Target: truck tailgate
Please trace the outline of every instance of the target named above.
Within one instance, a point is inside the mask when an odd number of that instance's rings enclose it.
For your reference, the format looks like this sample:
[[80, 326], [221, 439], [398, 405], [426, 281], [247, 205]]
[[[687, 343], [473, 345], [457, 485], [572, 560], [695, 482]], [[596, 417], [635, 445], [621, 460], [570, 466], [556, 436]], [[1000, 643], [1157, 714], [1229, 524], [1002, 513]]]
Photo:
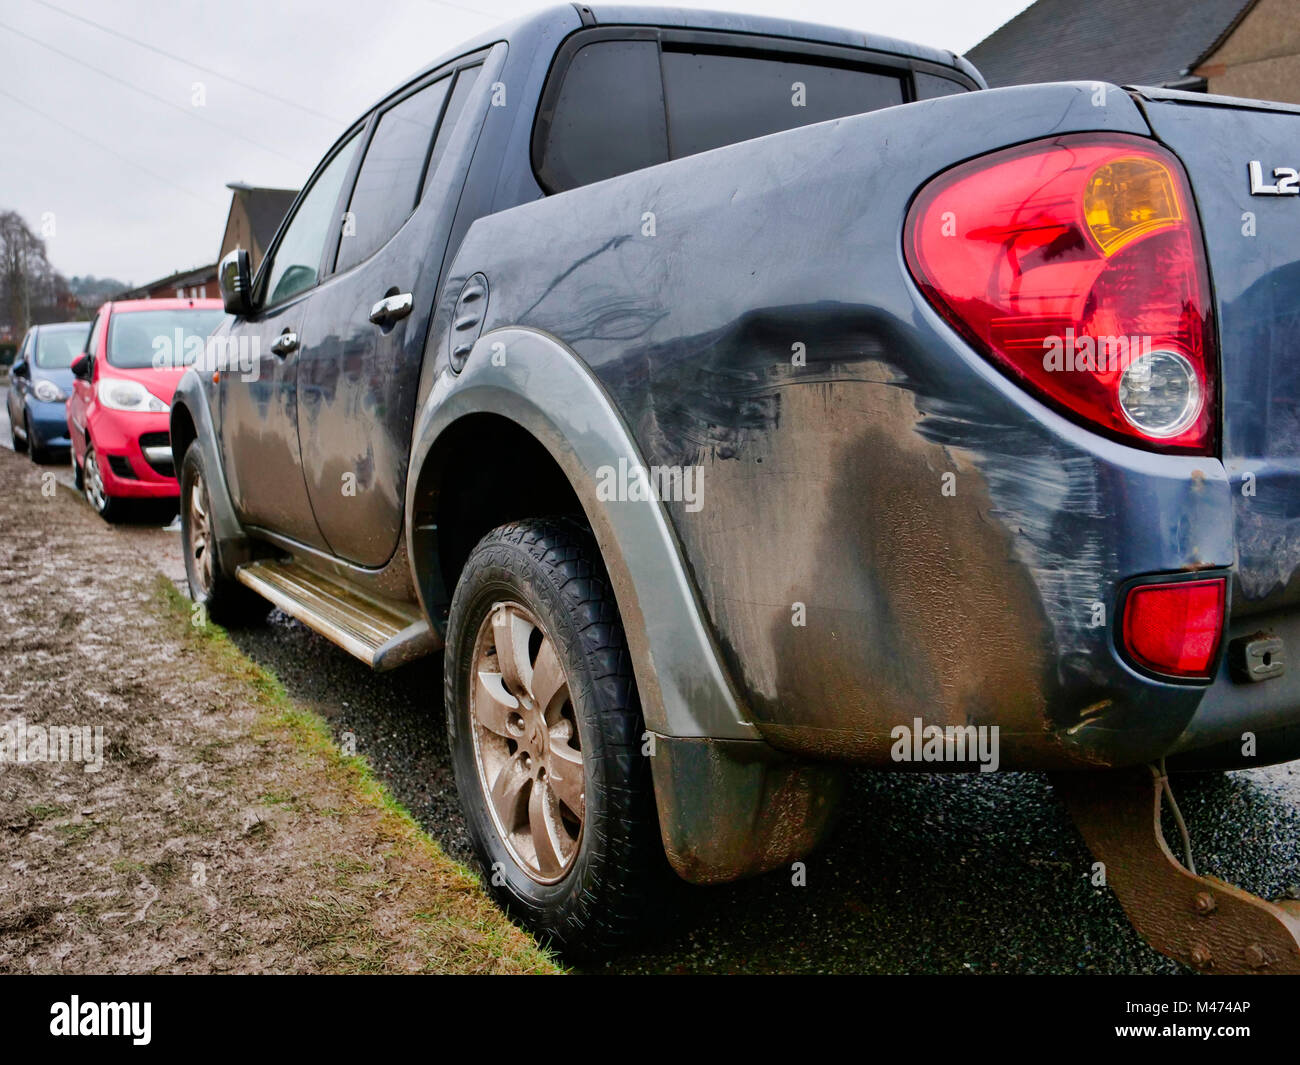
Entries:
[[[1161, 90], [1136, 89], [1135, 94], [1156, 136], [1182, 159], [1190, 179], [1205, 232], [1219, 334], [1222, 381], [1222, 456], [1232, 484], [1238, 565], [1233, 596], [1233, 614], [1236, 619], [1300, 602], [1300, 195], [1261, 193], [1259, 186], [1275, 186], [1274, 168], [1300, 169], [1300, 107]], [[1252, 192], [1250, 163], [1257, 162], [1263, 178]]]

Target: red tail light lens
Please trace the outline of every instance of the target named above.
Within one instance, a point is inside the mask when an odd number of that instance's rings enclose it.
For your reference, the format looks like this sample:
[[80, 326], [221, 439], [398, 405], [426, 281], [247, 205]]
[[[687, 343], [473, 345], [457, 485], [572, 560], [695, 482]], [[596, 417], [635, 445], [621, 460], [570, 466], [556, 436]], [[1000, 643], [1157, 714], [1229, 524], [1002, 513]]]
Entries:
[[1225, 600], [1225, 578], [1139, 585], [1130, 590], [1125, 600], [1122, 626], [1124, 647], [1137, 663], [1156, 673], [1180, 678], [1203, 679], [1210, 677], [1217, 658], [1224, 620]]
[[910, 211], [905, 231], [905, 254], [914, 277], [934, 307], [985, 356], [1059, 410], [1110, 435], [1157, 450], [1204, 453], [1214, 449], [1217, 368], [1205, 256], [1188, 184], [1177, 159], [1147, 139], [1084, 133], [1037, 142], [979, 158], [940, 175], [923, 189]]

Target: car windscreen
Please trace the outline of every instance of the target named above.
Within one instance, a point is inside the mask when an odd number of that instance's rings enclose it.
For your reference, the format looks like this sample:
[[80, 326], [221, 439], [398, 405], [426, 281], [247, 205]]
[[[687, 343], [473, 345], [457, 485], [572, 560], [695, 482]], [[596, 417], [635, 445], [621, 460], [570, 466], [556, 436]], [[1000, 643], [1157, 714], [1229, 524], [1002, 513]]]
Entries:
[[156, 366], [180, 367], [189, 363], [202, 349], [202, 344], [223, 319], [225, 313], [220, 309], [194, 309], [127, 311], [114, 313], [110, 321], [107, 345], [108, 364], [125, 369], [149, 368]]
[[90, 326], [88, 322], [42, 326], [37, 333], [34, 359], [37, 367], [48, 370], [57, 370], [69, 368], [74, 358], [83, 350]]

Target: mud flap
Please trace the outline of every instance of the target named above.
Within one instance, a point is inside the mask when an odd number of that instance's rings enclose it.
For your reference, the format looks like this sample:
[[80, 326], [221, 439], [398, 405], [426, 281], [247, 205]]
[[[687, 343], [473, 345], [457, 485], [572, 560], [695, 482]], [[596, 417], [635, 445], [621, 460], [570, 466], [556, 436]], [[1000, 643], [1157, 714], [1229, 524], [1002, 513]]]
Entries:
[[1199, 971], [1224, 974], [1275, 973], [1300, 974], [1300, 916], [1216, 878], [1194, 874], [1176, 859], [1163, 837], [1161, 826], [1161, 777], [1156, 767], [1144, 766], [1129, 770], [1105, 772], [1057, 772], [1049, 777], [1094, 856], [1104, 864], [1106, 877], [1137, 932], [1156, 950]]

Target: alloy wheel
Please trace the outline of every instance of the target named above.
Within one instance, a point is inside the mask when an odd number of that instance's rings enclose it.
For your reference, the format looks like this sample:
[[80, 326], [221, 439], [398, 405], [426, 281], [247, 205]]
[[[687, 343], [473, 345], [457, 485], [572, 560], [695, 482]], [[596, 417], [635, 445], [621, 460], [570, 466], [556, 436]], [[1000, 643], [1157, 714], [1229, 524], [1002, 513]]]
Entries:
[[186, 503], [188, 520], [186, 524], [186, 548], [193, 563], [193, 570], [201, 586], [201, 593], [206, 594], [211, 592], [213, 575], [211, 547], [212, 537], [204, 484], [201, 474], [193, 478]]
[[102, 512], [105, 506], [106, 494], [96, 454], [93, 448], [88, 446], [83, 463], [83, 473], [84, 495], [90, 505], [98, 512]]
[[539, 883], [553, 883], [563, 878], [575, 860], [581, 844], [585, 815], [585, 765], [569, 683], [553, 640], [526, 608], [515, 602], [497, 602], [479, 627], [471, 669], [470, 717], [479, 781], [495, 826], [512, 857], [528, 876]]

